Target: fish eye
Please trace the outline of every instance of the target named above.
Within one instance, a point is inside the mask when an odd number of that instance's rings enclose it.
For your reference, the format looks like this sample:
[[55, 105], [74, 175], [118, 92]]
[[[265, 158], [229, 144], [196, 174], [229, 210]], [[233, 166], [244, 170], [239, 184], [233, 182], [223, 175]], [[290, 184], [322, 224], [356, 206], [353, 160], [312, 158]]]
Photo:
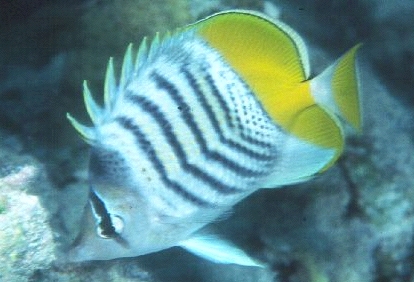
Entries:
[[103, 200], [97, 195], [95, 191], [91, 187], [90, 199], [91, 207], [97, 223], [97, 228], [96, 232], [99, 237], [107, 239], [116, 238], [123, 232], [124, 226], [124, 222], [122, 217], [110, 213], [107, 209]]
[[115, 231], [117, 234], [121, 234], [122, 233], [124, 228], [124, 224], [123, 219], [119, 216], [115, 215], [111, 215], [111, 219], [113, 227], [114, 227]]
[[97, 234], [102, 238], [106, 239], [110, 239], [116, 237], [122, 233], [124, 228], [124, 224], [123, 219], [119, 216], [110, 214], [110, 226], [106, 225], [98, 224], [97, 229]]

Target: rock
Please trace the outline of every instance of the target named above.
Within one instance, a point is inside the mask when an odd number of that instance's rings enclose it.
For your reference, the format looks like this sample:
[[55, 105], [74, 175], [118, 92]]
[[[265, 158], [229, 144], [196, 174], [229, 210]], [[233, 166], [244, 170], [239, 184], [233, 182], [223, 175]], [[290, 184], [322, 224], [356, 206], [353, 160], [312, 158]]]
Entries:
[[41, 203], [41, 198], [34, 193], [33, 186], [41, 185], [45, 185], [49, 188], [51, 187], [44, 176], [44, 167], [32, 158], [27, 156], [19, 156], [12, 151], [8, 151], [4, 146], [0, 146], [0, 264], [0, 281], [26, 281], [36, 270], [49, 267], [51, 262], [55, 259], [55, 247], [53, 231], [50, 227], [49, 220], [50, 216], [48, 212]]

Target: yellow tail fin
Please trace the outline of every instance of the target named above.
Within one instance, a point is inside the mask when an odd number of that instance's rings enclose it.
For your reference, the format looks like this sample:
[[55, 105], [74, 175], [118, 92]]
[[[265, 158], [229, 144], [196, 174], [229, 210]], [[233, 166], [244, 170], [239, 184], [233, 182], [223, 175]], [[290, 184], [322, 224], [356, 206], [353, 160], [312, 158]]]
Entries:
[[349, 124], [360, 133], [362, 126], [362, 117], [360, 101], [360, 90], [356, 56], [361, 44], [358, 44], [351, 49], [332, 65], [321, 74], [311, 81], [311, 92], [316, 102], [330, 111], [334, 113]]

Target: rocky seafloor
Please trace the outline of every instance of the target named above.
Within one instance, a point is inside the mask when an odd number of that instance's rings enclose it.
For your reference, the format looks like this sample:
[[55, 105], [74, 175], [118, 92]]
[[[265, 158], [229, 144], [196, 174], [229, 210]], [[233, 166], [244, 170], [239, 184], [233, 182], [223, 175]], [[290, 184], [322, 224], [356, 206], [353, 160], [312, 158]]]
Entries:
[[[356, 281], [414, 281], [414, 119], [412, 87], [414, 83], [414, 31], [411, 17], [414, 6], [411, 1], [252, 1], [174, 1], [110, 0], [50, 1], [20, 1], [2, 3], [0, 10], [0, 162], [0, 281], [288, 281], [335, 282]], [[85, 118], [80, 92], [83, 78], [90, 80], [93, 90], [101, 88], [107, 57], [114, 56], [119, 61], [128, 41], [138, 42], [142, 36], [180, 26], [216, 11], [229, 8], [249, 8], [263, 11], [288, 23], [300, 32], [308, 43], [313, 73], [317, 74], [348, 48], [361, 41], [365, 44], [360, 54], [364, 128], [362, 134], [349, 136], [345, 154], [334, 167], [316, 179], [299, 185], [257, 192], [236, 206], [228, 219], [213, 224], [211, 228], [266, 264], [265, 269], [232, 265], [219, 265], [203, 260], [177, 248], [146, 256], [108, 261], [65, 264], [59, 260], [63, 250], [77, 234], [82, 209], [87, 197], [87, 147], [65, 120], [66, 111]]]

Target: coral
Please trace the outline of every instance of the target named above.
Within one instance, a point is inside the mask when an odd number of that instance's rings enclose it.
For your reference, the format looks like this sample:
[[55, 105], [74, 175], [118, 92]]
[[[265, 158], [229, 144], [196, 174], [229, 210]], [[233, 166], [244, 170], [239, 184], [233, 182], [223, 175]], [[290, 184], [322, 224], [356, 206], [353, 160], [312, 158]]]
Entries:
[[[375, 250], [374, 257], [377, 279], [383, 281], [405, 281], [414, 276], [412, 258], [414, 254], [412, 250], [414, 235], [414, 180], [412, 172], [414, 165], [414, 156], [410, 153], [414, 150], [413, 125], [414, 117], [412, 109], [408, 108], [399, 101], [389, 95], [383, 95], [388, 92], [382, 84], [371, 84], [365, 96], [365, 104], [370, 106], [365, 107], [366, 120], [364, 138], [369, 139], [368, 154], [355, 170], [353, 166], [355, 158], [348, 159], [348, 165], [351, 169], [351, 175], [359, 190], [359, 201], [367, 220], [372, 224], [375, 231]], [[364, 79], [371, 79], [366, 75]]]
[[49, 225], [49, 214], [42, 204], [40, 198], [30, 192], [32, 186], [40, 185], [44, 185], [41, 174], [42, 166], [32, 158], [26, 157], [20, 157], [11, 151], [7, 151], [3, 143], [0, 147], [0, 251], [0, 280], [5, 281], [25, 281], [35, 270], [43, 268], [48, 268], [51, 262], [55, 259], [54, 252], [55, 244], [53, 238], [53, 232]]

